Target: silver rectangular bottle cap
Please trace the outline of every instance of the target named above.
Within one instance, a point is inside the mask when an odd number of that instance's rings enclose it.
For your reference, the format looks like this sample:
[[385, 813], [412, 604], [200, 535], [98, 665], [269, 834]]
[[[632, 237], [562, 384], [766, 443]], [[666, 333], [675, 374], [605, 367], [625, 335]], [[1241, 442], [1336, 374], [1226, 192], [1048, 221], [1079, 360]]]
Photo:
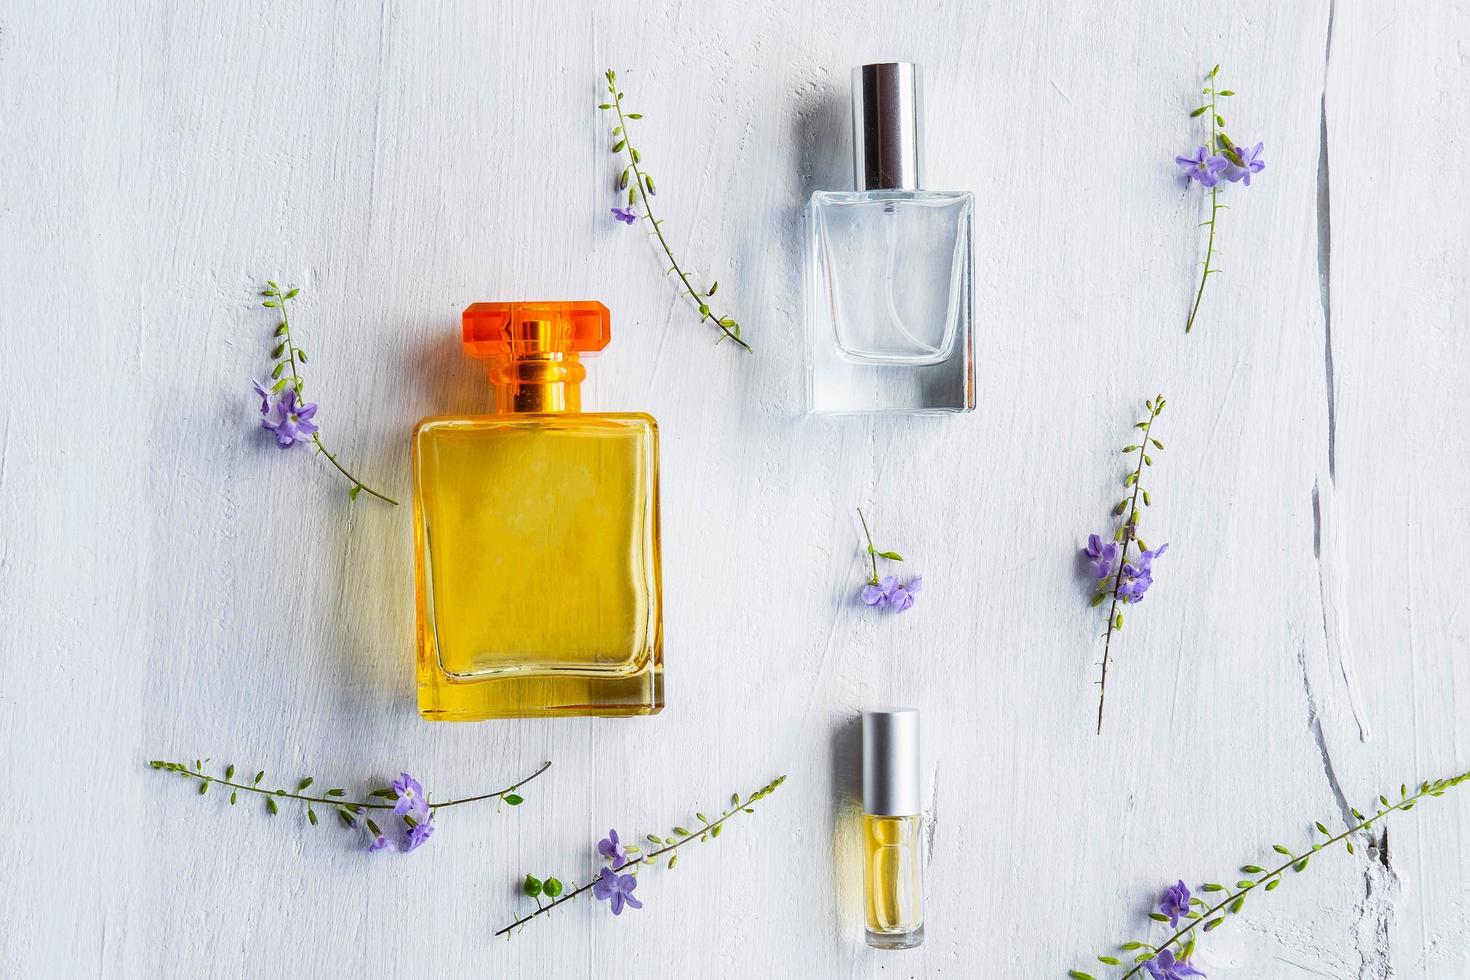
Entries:
[[921, 189], [922, 111], [921, 71], [918, 65], [911, 63], [879, 63], [855, 67], [852, 72], [852, 90], [854, 178], [857, 191]]
[[916, 708], [883, 708], [863, 711], [863, 787], [864, 813], [883, 816], [912, 816], [922, 813], [920, 781], [920, 714]]

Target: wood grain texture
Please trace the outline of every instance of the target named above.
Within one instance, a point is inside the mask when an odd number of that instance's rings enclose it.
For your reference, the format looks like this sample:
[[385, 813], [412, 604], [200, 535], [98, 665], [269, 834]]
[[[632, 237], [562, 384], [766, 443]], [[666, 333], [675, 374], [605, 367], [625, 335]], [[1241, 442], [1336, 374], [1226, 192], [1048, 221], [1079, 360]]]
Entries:
[[[0, 331], [9, 375], [0, 427], [1, 756], [12, 800], [0, 816], [0, 974], [43, 977], [226, 977], [427, 971], [435, 975], [1053, 977], [1145, 927], [1145, 905], [1168, 881], [1213, 879], [1389, 786], [1470, 768], [1470, 616], [1464, 596], [1467, 254], [1461, 112], [1470, 58], [1470, 14], [1458, 3], [935, 4], [914, 12], [875, 2], [603, 4], [19, 2], [0, 8]], [[409, 429], [421, 415], [483, 408], [489, 389], [457, 350], [458, 310], [477, 299], [601, 297], [615, 312], [614, 345], [591, 366], [590, 405], [652, 411], [662, 425], [669, 708], [655, 719], [429, 725], [414, 710], [410, 514], [346, 496], [327, 468], [259, 439], [247, 379], [263, 370], [268, 321], [253, 293], [266, 276], [304, 285], [298, 328], [326, 436], [370, 478], [406, 494]], [[848, 187], [847, 69], [873, 59], [921, 61], [928, 75], [927, 184], [976, 191], [980, 410], [963, 420], [801, 419], [800, 206], [814, 189]], [[1458, 978], [1470, 974], [1470, 800], [1448, 797], [1391, 823], [1388, 854], [1331, 855], [1210, 937], [1201, 960], [1211, 977]], [[521, 809], [448, 812], [433, 843], [411, 857], [364, 854], [342, 834], [204, 798], [145, 769], [144, 758], [201, 756], [337, 781], [410, 767], [441, 795], [483, 790], [553, 759]], [[869, 952], [860, 940], [856, 712], [879, 701], [924, 708], [934, 826], [927, 944], [907, 954]], [[1128, 424], [1154, 392], [1168, 394], [1149, 538], [1172, 546], [1119, 645], [1103, 736], [1092, 734], [1097, 625], [1072, 555], [1114, 500]], [[639, 890], [648, 907], [617, 919], [580, 904], [496, 944], [523, 871], [583, 874], [605, 829], [653, 830], [789, 772], [763, 811]], [[716, 346], [673, 292], [652, 245], [608, 217], [613, 169], [595, 102], [605, 66], [623, 76], [673, 243], [747, 325], [755, 356]], [[1218, 60], [1232, 88], [1231, 135], [1265, 140], [1268, 171], [1221, 216], [1222, 268], [1187, 339], [1200, 204], [1172, 175], [1196, 76]], [[921, 605], [900, 619], [859, 608], [858, 503], [926, 578]]]

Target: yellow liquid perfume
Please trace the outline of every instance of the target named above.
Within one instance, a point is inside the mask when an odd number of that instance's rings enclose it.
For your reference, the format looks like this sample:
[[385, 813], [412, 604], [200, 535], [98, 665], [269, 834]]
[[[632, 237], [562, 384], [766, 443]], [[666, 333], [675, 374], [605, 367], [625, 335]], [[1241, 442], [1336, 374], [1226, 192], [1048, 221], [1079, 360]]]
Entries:
[[924, 933], [924, 907], [922, 821], [920, 797], [919, 712], [911, 708], [891, 708], [863, 712], [863, 817], [866, 938], [869, 945], [884, 949], [907, 949], [922, 944]]
[[413, 433], [413, 455], [419, 709], [431, 720], [473, 720], [506, 717], [654, 714], [663, 708], [657, 423], [646, 413], [581, 413], [580, 384], [586, 373], [579, 356], [603, 349], [610, 338], [608, 310], [596, 302], [474, 303], [463, 313], [463, 340], [467, 355], [486, 361], [497, 402], [494, 415], [424, 418]]

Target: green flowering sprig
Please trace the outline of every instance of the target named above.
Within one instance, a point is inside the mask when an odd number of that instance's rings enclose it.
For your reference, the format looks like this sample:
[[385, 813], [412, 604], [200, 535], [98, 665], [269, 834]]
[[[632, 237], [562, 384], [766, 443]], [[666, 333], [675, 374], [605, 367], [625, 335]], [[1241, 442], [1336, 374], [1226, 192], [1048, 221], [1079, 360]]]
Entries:
[[[1112, 515], [1123, 519], [1115, 531], [1112, 542], [1103, 543], [1098, 535], [1091, 535], [1084, 553], [1098, 574], [1092, 604], [1093, 608], [1109, 601], [1104, 653], [1100, 668], [1097, 731], [1101, 733], [1112, 636], [1123, 628], [1124, 620], [1122, 605], [1140, 602], [1152, 582], [1152, 561], [1167, 550], [1167, 544], [1151, 551], [1138, 533], [1141, 521], [1140, 502], [1144, 508], [1151, 506], [1152, 496], [1143, 486], [1143, 470], [1153, 465], [1153, 452], [1163, 450], [1163, 443], [1152, 434], [1152, 427], [1167, 403], [1161, 394], [1146, 402], [1147, 418], [1134, 424], [1141, 433], [1139, 443], [1123, 447], [1124, 455], [1137, 455], [1134, 464], [1125, 474], [1123, 484], [1129, 493], [1113, 508]], [[1130, 562], [1130, 550], [1136, 546], [1139, 554]]]
[[[599, 844], [599, 850], [610, 863], [589, 881], [580, 885], [572, 880], [569, 891], [560, 879], [549, 875], [543, 879], [527, 873], [521, 884], [522, 893], [535, 901], [537, 908], [496, 931], [494, 935], [509, 938], [519, 928], [601, 884], [607, 891], [615, 914], [622, 911], [624, 900], [636, 908], [642, 905], [631, 898], [639, 868], [657, 866], [662, 862], [670, 871], [678, 864], [679, 855], [675, 851], [692, 841], [704, 842], [720, 836], [727, 822], [736, 815], [754, 813], [754, 804], [772, 794], [788, 778], [783, 774], [743, 799], [738, 793], [732, 795], [729, 807], [713, 820], [701, 811], [694, 814], [698, 825], [692, 830], [685, 826], [675, 826], [667, 835], [647, 834], [643, 840], [653, 848], [646, 851], [638, 844], [621, 845], [615, 833]], [[543, 904], [542, 897], [551, 899]]]
[[365, 799], [349, 799], [345, 788], [332, 788], [318, 794], [306, 792], [317, 783], [314, 776], [305, 776], [296, 781], [293, 790], [265, 785], [266, 770], [257, 771], [248, 782], [236, 779], [237, 768], [232, 763], [224, 767], [222, 777], [205, 772], [206, 759], [196, 759], [192, 766], [184, 762], [150, 760], [151, 769], [175, 774], [198, 783], [198, 795], [205, 795], [215, 785], [229, 790], [229, 804], [235, 806], [241, 793], [254, 794], [264, 799], [266, 812], [273, 817], [278, 815], [283, 800], [302, 804], [308, 824], [318, 826], [317, 806], [336, 814], [343, 825], [351, 828], [363, 827], [368, 831], [371, 851], [387, 846], [386, 837], [372, 817], [372, 811], [391, 811], [402, 816], [410, 832], [411, 849], [433, 832], [422, 829], [414, 834], [416, 826], [430, 827], [433, 814], [446, 808], [492, 799], [513, 807], [525, 802], [517, 791], [544, 773], [552, 764], [548, 761], [531, 774], [498, 791], [439, 802], [430, 801], [419, 784], [405, 773], [395, 786], [377, 788], [367, 793]]
[[1190, 118], [1208, 117], [1210, 128], [1208, 141], [1190, 156], [1179, 156], [1174, 159], [1184, 169], [1187, 180], [1198, 182], [1209, 190], [1210, 216], [1198, 227], [1209, 227], [1207, 246], [1198, 288], [1186, 324], [1186, 333], [1190, 332], [1198, 314], [1204, 290], [1210, 276], [1221, 271], [1213, 265], [1219, 211], [1228, 208], [1219, 201], [1220, 181], [1238, 182], [1249, 188], [1252, 175], [1264, 169], [1265, 164], [1261, 157], [1262, 143], [1257, 143], [1253, 148], [1236, 144], [1224, 131], [1226, 123], [1219, 107], [1219, 99], [1233, 96], [1235, 91], [1218, 88], [1217, 78], [1221, 67], [1217, 64], [1208, 72], [1203, 93], [1209, 100], [1190, 112]]
[[[719, 284], [717, 280], [705, 291], [697, 290], [690, 275], [678, 262], [662, 230], [662, 221], [654, 216], [650, 198], [657, 192], [653, 176], [642, 168], [642, 156], [632, 143], [629, 123], [643, 118], [642, 114], [625, 110], [623, 93], [616, 84], [616, 73], [609, 68], [604, 75], [611, 101], [599, 104], [599, 110], [616, 112], [617, 124], [612, 131], [613, 154], [626, 153], [628, 162], [620, 173], [617, 183], [618, 191], [627, 191], [627, 208], [613, 208], [614, 215], [620, 220], [630, 224], [642, 217], [648, 221], [670, 265], [669, 271], [677, 276], [685, 292], [697, 308], [701, 321], [708, 320], [722, 332], [721, 340], [728, 338], [743, 349], [750, 352], [751, 346], [742, 338], [740, 324], [732, 317], [715, 313], [711, 304]], [[633, 208], [641, 202], [643, 212], [641, 217]]]
[[[1135, 940], [1120, 944], [1119, 950], [1132, 955], [1131, 959], [1108, 953], [1096, 957], [1105, 966], [1127, 968], [1116, 980], [1128, 980], [1141, 976], [1149, 963], [1158, 959], [1160, 965], [1189, 961], [1195, 951], [1199, 934], [1211, 932], [1244, 909], [1251, 894], [1256, 891], [1271, 892], [1281, 885], [1287, 872], [1303, 873], [1316, 853], [1343, 842], [1350, 855], [1356, 852], [1353, 836], [1363, 834], [1391, 813], [1410, 810], [1425, 797], [1436, 797], [1470, 779], [1470, 771], [1457, 776], [1421, 783], [1414, 794], [1409, 794], [1407, 784], [1401, 786], [1400, 800], [1394, 804], [1385, 794], [1378, 797], [1378, 807], [1370, 817], [1356, 808], [1350, 808], [1353, 824], [1335, 835], [1323, 821], [1315, 821], [1312, 846], [1295, 850], [1277, 842], [1271, 849], [1285, 860], [1271, 869], [1254, 863], [1239, 867], [1243, 877], [1232, 886], [1214, 882], [1204, 883], [1199, 890], [1212, 896], [1209, 900], [1187, 895], [1187, 912], [1181, 903], [1174, 910], [1174, 933], [1157, 945]], [[1075, 968], [1067, 974], [1074, 980], [1098, 980], [1091, 974]], [[1172, 917], [1161, 910], [1148, 914], [1153, 921], [1168, 923]], [[1166, 896], [1166, 904], [1181, 897], [1172, 889]]]
[[[300, 294], [300, 287], [293, 287], [284, 291], [276, 281], [267, 281], [262, 307], [279, 310], [280, 320], [273, 334], [271, 357], [274, 363], [270, 376], [273, 382], [268, 390], [257, 382], [256, 389], [261, 398], [261, 413], [267, 427], [277, 432], [278, 444], [287, 449], [304, 436], [310, 440], [318, 454], [322, 456], [350, 482], [348, 498], [355, 501], [362, 491], [396, 507], [398, 501], [368, 486], [346, 469], [335, 454], [327, 450], [312, 419], [316, 405], [307, 405], [304, 400], [304, 384], [298, 367], [308, 362], [307, 352], [295, 343], [286, 305]], [[269, 396], [276, 396], [275, 416], [271, 415]]]

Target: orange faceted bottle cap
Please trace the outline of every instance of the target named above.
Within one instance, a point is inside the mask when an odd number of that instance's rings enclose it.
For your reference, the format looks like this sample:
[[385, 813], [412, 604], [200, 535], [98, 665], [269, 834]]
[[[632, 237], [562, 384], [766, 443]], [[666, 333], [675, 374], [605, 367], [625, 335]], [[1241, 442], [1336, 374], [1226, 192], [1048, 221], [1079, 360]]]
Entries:
[[602, 350], [610, 340], [610, 316], [607, 307], [596, 301], [564, 301], [560, 302], [485, 302], [470, 304], [462, 315], [463, 344], [470, 357], [500, 359], [561, 353], [570, 354], [590, 353]]

